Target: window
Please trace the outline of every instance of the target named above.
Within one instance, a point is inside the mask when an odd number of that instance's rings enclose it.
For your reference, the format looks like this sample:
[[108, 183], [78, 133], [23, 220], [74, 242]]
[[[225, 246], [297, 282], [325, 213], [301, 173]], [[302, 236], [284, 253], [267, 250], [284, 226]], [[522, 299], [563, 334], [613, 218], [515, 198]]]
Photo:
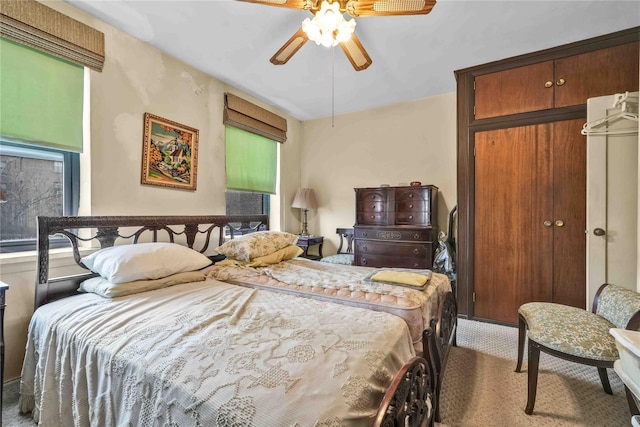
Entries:
[[[270, 207], [270, 195], [262, 193], [226, 190], [226, 215], [258, 215], [262, 214], [269, 215]], [[241, 235], [251, 230], [257, 224], [236, 223], [232, 223], [234, 235]], [[226, 230], [228, 236], [230, 230]]]
[[[282, 143], [286, 140], [287, 120], [281, 117], [230, 93], [225, 93], [225, 102], [223, 120], [225, 125], [226, 187], [226, 214], [231, 215], [270, 214], [270, 195], [275, 195], [278, 172], [278, 143]], [[252, 231], [253, 224], [233, 224], [232, 234]]]
[[[0, 180], [6, 202], [0, 204], [0, 253], [31, 250], [35, 250], [37, 231], [36, 216], [77, 215], [79, 200], [79, 154], [67, 151], [19, 144], [14, 142], [0, 141]], [[51, 241], [53, 247], [66, 245], [66, 239], [61, 238]]]

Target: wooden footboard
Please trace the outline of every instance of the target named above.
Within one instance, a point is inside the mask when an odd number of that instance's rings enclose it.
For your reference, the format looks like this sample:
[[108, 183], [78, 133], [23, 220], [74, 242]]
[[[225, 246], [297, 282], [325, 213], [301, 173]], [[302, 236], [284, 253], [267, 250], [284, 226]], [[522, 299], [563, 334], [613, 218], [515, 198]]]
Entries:
[[447, 292], [439, 303], [438, 316], [432, 319], [430, 327], [425, 330], [423, 334], [423, 345], [424, 357], [428, 359], [434, 368], [435, 380], [436, 381], [435, 390], [437, 398], [435, 408], [435, 421], [440, 422], [439, 404], [440, 400], [440, 393], [449, 353], [451, 346], [456, 346], [457, 318], [457, 304], [454, 296], [452, 292]]
[[437, 395], [435, 391], [436, 382], [433, 368], [430, 362], [420, 357], [414, 357], [403, 365], [394, 378], [383, 399], [376, 416], [373, 427], [414, 427], [433, 426]]
[[[254, 223], [253, 228], [263, 230], [269, 228], [269, 218], [265, 215], [235, 216], [219, 216], [96, 216], [74, 217], [45, 217], [41, 216], [37, 217], [38, 230], [37, 234], [38, 248], [35, 299], [35, 308], [52, 301], [76, 294], [80, 283], [88, 278], [96, 276], [87, 269], [87, 273], [49, 280], [49, 237], [56, 235], [65, 236], [70, 242], [75, 262], [81, 267], [86, 269], [81, 260], [79, 245], [83, 244], [100, 248], [113, 246], [116, 242], [133, 243], [140, 241], [163, 241], [174, 242], [178, 240], [183, 244], [202, 253], [221, 244], [225, 238], [225, 229], [233, 230], [234, 224]], [[82, 233], [88, 233], [87, 237]]]

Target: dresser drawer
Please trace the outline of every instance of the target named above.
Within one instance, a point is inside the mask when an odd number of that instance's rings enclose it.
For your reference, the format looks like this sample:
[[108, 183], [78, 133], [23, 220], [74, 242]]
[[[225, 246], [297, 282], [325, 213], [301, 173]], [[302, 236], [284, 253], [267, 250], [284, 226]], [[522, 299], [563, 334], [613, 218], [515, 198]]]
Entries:
[[356, 254], [354, 260], [354, 265], [360, 266], [377, 267], [404, 268], [431, 269], [432, 265], [431, 258], [407, 258], [382, 255]]
[[355, 226], [354, 229], [354, 235], [355, 239], [366, 239], [388, 241], [423, 242], [433, 241], [433, 229], [429, 227], [410, 228], [396, 227], [377, 227]]
[[401, 225], [412, 225], [429, 224], [428, 212], [421, 211], [407, 211], [403, 212], [396, 212], [396, 224]]
[[359, 212], [357, 216], [357, 223], [367, 225], [386, 225], [387, 223], [388, 214], [385, 212]]
[[378, 201], [365, 201], [359, 203], [359, 207], [358, 211], [365, 213], [380, 213], [385, 212], [386, 203]]
[[374, 240], [356, 240], [356, 251], [360, 254], [379, 254], [391, 256], [412, 257], [423, 257], [430, 256], [432, 247], [431, 243], [422, 243], [418, 244], [390, 242]]
[[368, 203], [386, 203], [388, 199], [388, 191], [382, 187], [377, 189], [356, 189], [356, 195], [359, 207], [364, 206]]

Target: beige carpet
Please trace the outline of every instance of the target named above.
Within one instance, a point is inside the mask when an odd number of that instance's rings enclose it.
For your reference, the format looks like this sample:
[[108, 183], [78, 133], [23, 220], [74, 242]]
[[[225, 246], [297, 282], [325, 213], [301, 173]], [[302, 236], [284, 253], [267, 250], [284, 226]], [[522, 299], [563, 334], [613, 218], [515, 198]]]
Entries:
[[604, 427], [631, 426], [631, 417], [624, 392], [624, 385], [613, 369], [607, 369], [614, 395], [604, 393], [596, 368], [569, 362], [541, 353], [536, 403], [533, 415], [529, 416], [524, 413], [527, 393], [527, 373], [526, 348], [522, 373], [514, 373], [517, 359], [517, 328], [460, 319], [457, 348], [452, 348], [446, 371], [442, 392], [441, 410], [442, 426], [591, 426]]

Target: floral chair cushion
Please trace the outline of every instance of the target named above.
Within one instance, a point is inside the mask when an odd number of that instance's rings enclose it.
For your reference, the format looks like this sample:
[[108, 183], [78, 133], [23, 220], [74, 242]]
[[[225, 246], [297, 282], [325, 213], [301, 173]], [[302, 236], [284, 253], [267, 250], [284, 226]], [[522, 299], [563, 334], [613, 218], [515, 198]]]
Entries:
[[632, 316], [640, 310], [640, 293], [634, 291], [620, 286], [608, 284], [602, 291], [600, 295], [596, 313], [614, 324], [616, 328], [626, 329], [628, 323]]
[[616, 361], [619, 357], [614, 338], [609, 332], [615, 325], [599, 315], [590, 312], [583, 309], [554, 303], [534, 302], [522, 305], [519, 309], [519, 314], [524, 318], [528, 328], [528, 335], [529, 339], [544, 346], [563, 353], [584, 358], [603, 361]]
[[343, 253], [345, 254], [338, 254], [325, 257], [320, 260], [323, 262], [334, 264], [348, 265], [352, 265], [354, 260], [354, 256], [353, 254], [349, 254]]

